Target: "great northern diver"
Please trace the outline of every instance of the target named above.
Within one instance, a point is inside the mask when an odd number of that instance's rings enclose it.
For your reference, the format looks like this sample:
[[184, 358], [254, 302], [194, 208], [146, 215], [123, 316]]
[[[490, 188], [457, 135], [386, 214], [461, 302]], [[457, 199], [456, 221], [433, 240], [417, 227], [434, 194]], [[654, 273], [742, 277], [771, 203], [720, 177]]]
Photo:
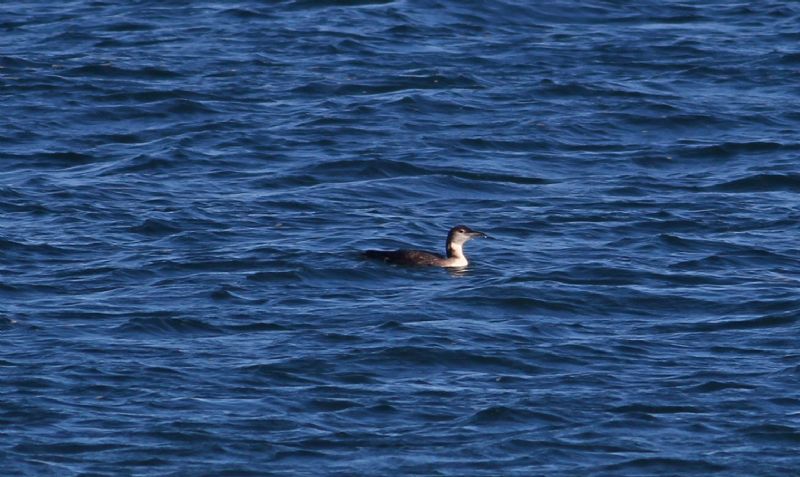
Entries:
[[473, 230], [464, 225], [457, 225], [449, 230], [446, 243], [446, 257], [428, 252], [416, 250], [402, 250], [390, 251], [368, 250], [362, 254], [368, 258], [379, 259], [392, 264], [418, 266], [463, 267], [469, 263], [463, 252], [463, 245], [472, 238], [479, 237], [488, 237], [485, 233]]

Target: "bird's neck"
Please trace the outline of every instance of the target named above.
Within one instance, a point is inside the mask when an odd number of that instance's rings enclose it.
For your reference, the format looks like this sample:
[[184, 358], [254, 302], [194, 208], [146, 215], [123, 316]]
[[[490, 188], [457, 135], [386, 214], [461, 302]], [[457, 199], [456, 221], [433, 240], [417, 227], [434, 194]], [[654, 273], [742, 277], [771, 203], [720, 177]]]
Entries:
[[463, 251], [463, 244], [455, 243], [451, 242], [446, 245], [446, 255], [448, 259], [450, 258], [461, 259], [465, 259]]
[[468, 261], [463, 252], [463, 244], [448, 243], [447, 248], [447, 258], [443, 262], [442, 266], [447, 267], [464, 267], [468, 265]]

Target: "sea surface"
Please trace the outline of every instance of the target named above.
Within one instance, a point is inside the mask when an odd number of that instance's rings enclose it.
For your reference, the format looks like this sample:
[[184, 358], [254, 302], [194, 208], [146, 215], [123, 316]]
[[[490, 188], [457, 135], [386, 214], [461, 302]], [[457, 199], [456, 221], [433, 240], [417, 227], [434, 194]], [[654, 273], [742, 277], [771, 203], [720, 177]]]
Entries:
[[[800, 476], [800, 3], [792, 2], [553, 0], [547, 2], [446, 0], [114, 1], [5, 1], [0, 8], [0, 467], [3, 476], [710, 476]], [[361, 259], [359, 250], [409, 247], [443, 252], [448, 228], [463, 223], [493, 237], [468, 243], [466, 269], [398, 267]]]

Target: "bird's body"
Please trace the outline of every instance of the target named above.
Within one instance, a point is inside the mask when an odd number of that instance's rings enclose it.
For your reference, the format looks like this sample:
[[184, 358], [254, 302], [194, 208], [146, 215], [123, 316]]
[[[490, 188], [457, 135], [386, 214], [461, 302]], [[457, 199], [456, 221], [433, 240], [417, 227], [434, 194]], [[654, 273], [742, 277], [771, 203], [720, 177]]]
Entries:
[[433, 253], [417, 250], [401, 250], [389, 251], [367, 250], [363, 255], [367, 258], [380, 259], [392, 264], [412, 266], [445, 266], [446, 258]]
[[488, 237], [483, 233], [472, 230], [465, 226], [460, 225], [452, 228], [448, 235], [446, 245], [446, 255], [442, 256], [434, 253], [417, 250], [409, 250], [405, 249], [390, 251], [368, 250], [363, 253], [364, 258], [379, 259], [391, 264], [411, 266], [465, 267], [469, 263], [463, 252], [463, 245], [473, 237]]

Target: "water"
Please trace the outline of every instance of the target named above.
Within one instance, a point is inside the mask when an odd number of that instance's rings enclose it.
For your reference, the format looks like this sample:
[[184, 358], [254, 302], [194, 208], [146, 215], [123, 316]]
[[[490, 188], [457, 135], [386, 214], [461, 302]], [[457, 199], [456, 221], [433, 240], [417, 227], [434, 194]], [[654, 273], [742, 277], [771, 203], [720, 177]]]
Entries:
[[[800, 8], [795, 2], [577, 2], [365, 1], [115, 2], [14, 2], [0, 7], [0, 211], [0, 463], [6, 475], [108, 476], [245, 475], [796, 475], [800, 439], [800, 251], [798, 247], [800, 175]], [[461, 222], [494, 236], [466, 246], [472, 264], [464, 271], [391, 267], [359, 259], [357, 250], [409, 246], [440, 251], [448, 227]]]

